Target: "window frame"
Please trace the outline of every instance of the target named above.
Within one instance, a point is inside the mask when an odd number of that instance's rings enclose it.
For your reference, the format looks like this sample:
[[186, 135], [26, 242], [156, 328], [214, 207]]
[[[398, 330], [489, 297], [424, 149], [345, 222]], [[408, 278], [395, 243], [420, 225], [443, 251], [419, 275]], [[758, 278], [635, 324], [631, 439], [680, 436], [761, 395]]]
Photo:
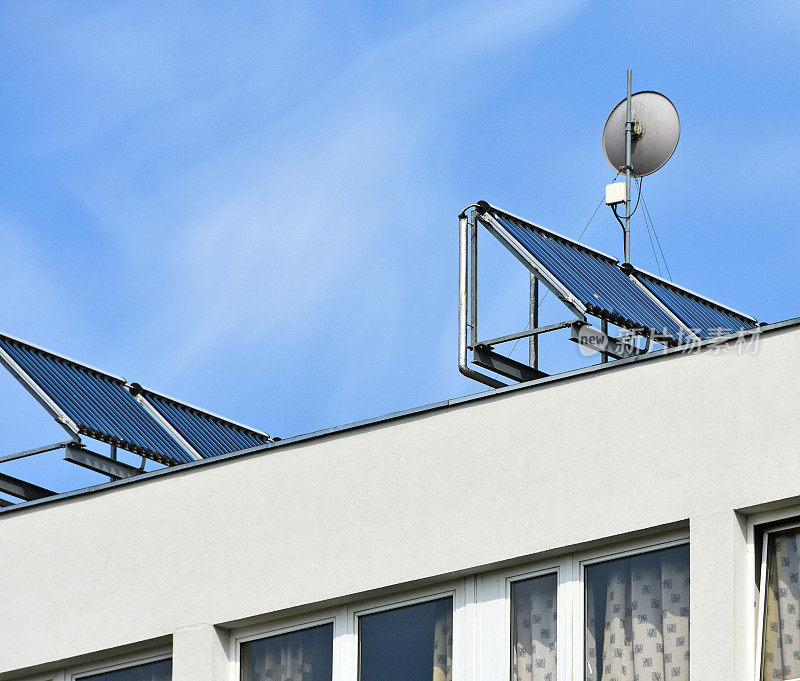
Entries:
[[467, 582], [473, 582], [473, 577], [428, 587], [354, 603], [347, 608], [348, 646], [349, 659], [344, 659], [342, 681], [359, 681], [359, 617], [373, 614], [448, 597], [452, 597], [453, 629], [452, 678], [456, 681], [467, 677], [462, 667], [469, 641], [466, 635], [467, 626], [466, 600]]
[[378, 597], [356, 599], [345, 605], [272, 620], [233, 631], [230, 638], [229, 657], [231, 661], [229, 681], [241, 681], [241, 645], [246, 642], [302, 630], [329, 623], [333, 624], [333, 660], [332, 667], [333, 681], [358, 681], [358, 617], [448, 597], [452, 597], [453, 609], [453, 680], [459, 673], [462, 680], [467, 672], [462, 668], [464, 652], [469, 644], [467, 634], [468, 611], [472, 604], [466, 596], [468, 590], [467, 585], [474, 582], [474, 576], [458, 580], [452, 580], [431, 586], [404, 590]]
[[512, 567], [482, 572], [428, 586], [401, 590], [374, 597], [356, 599], [342, 605], [291, 616], [275, 618], [231, 632], [229, 653], [231, 662], [229, 681], [241, 681], [241, 643], [331, 623], [333, 627], [333, 681], [359, 681], [359, 617], [447, 597], [453, 598], [453, 681], [472, 681], [485, 678], [511, 681], [512, 626], [511, 621], [511, 592], [513, 584], [531, 578], [553, 574], [557, 575], [557, 655], [559, 662], [555, 681], [584, 681], [586, 566], [680, 546], [691, 546], [689, 527], [679, 529], [639, 535], [628, 539], [597, 543], [593, 548], [555, 553], [546, 559], [518, 563]]
[[[475, 642], [478, 671], [476, 678], [492, 678], [504, 681], [511, 681], [512, 645], [512, 607], [511, 592], [513, 584], [533, 578], [556, 574], [557, 579], [556, 598], [557, 628], [557, 657], [560, 662], [567, 654], [570, 590], [572, 564], [569, 553], [551, 559], [522, 565], [509, 569], [481, 574], [478, 590], [478, 601], [482, 616], [478, 629], [479, 639]], [[557, 679], [562, 680], [562, 665], [559, 661]]]
[[[748, 616], [747, 629], [755, 645], [748, 646], [749, 654], [750, 678], [754, 681], [762, 681], [762, 669], [766, 597], [765, 585], [767, 577], [768, 548], [770, 535], [792, 529], [800, 529], [800, 509], [794, 508], [751, 516], [748, 521], [747, 554], [750, 567], [748, 571], [748, 601], [754, 603], [754, 608], [748, 608]], [[756, 556], [756, 539], [761, 541], [760, 557]]]
[[150, 650], [144, 653], [138, 652], [72, 667], [62, 670], [64, 681], [77, 681], [88, 676], [110, 672], [173, 658], [172, 646]]
[[[586, 612], [585, 593], [586, 589], [585, 568], [588, 566], [616, 559], [625, 558], [679, 546], [688, 546], [690, 553], [690, 575], [691, 573], [691, 544], [688, 532], [674, 532], [618, 544], [590, 551], [575, 554], [574, 559], [575, 576], [573, 596], [572, 670], [576, 672], [575, 681], [585, 681], [585, 622]], [[691, 613], [690, 615], [690, 633], [691, 631]], [[689, 641], [691, 647], [691, 637]]]
[[343, 608], [338, 609], [328, 609], [307, 614], [275, 619], [263, 624], [250, 626], [236, 631], [230, 637], [229, 659], [231, 659], [229, 681], [237, 681], [241, 680], [241, 644], [312, 628], [328, 624], [333, 624], [332, 641], [332, 673], [335, 679], [337, 672], [337, 666], [340, 662], [340, 652], [337, 648], [338, 631], [341, 627], [341, 615]]
[[[476, 605], [481, 615], [475, 640], [477, 672], [474, 679], [492, 678], [502, 681], [511, 681], [512, 630], [511, 625], [511, 587], [513, 583], [534, 577], [557, 573], [557, 650], [558, 664], [556, 681], [585, 681], [585, 568], [590, 565], [679, 546], [689, 546], [691, 555], [690, 529], [682, 528], [663, 532], [657, 532], [630, 539], [607, 542], [588, 549], [561, 553], [550, 558], [478, 575]], [[454, 681], [465, 681], [454, 677]]]

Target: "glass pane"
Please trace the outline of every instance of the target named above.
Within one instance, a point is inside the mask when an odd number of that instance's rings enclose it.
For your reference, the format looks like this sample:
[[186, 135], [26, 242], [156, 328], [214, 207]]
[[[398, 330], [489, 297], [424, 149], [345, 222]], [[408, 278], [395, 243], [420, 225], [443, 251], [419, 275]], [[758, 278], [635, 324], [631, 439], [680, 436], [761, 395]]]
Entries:
[[767, 563], [767, 579], [765, 599], [764, 642], [762, 660], [762, 679], [772, 681], [781, 681], [800, 678], [800, 596], [798, 550], [800, 530], [795, 529], [790, 531], [771, 535], [768, 542]]
[[631, 681], [656, 679], [674, 681], [689, 681], [689, 546], [685, 545], [587, 566], [585, 570], [586, 593], [585, 676], [586, 681]]
[[332, 674], [333, 624], [325, 624], [320, 626], [242, 643], [240, 652], [242, 681], [331, 681]]
[[452, 681], [452, 598], [441, 599], [367, 615], [359, 617], [359, 681]]
[[172, 659], [165, 659], [157, 661], [98, 674], [82, 677], [81, 681], [170, 681], [172, 673]]
[[557, 656], [556, 646], [557, 634], [557, 574], [552, 574], [512, 583], [511, 594], [511, 619], [512, 642], [511, 677], [512, 681], [555, 681]]

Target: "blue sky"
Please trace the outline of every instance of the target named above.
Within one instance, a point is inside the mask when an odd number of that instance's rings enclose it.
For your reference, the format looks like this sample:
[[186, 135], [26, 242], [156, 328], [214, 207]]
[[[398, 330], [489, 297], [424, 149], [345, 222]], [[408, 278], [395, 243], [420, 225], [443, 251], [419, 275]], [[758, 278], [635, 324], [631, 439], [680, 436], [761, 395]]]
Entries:
[[[728, 3], [526, 2], [481, 3], [127, 2], [4, 2], [0, 7], [0, 255], [5, 293], [0, 300], [0, 329], [284, 437], [481, 390], [456, 368], [457, 214], [465, 205], [482, 198], [572, 237], [580, 234], [613, 176], [599, 145], [605, 117], [624, 94], [625, 68], [633, 68], [634, 89], [656, 89], [670, 96], [680, 112], [683, 136], [670, 163], [644, 183], [644, 194], [674, 280], [766, 321], [796, 317], [800, 137], [797, 51], [800, 15], [796, 2]], [[526, 273], [504, 251], [488, 243], [481, 278], [486, 334], [514, 332], [526, 326]], [[58, 440], [63, 433], [12, 378], [0, 374], [2, 454]], [[621, 258], [620, 229], [603, 206], [582, 239]], [[641, 216], [633, 221], [632, 262], [656, 272], [657, 267]], [[554, 371], [581, 363], [577, 350], [562, 337], [543, 360], [543, 369]], [[22, 462], [3, 471], [30, 470], [55, 489], [67, 488], [81, 471], [49, 473]]]

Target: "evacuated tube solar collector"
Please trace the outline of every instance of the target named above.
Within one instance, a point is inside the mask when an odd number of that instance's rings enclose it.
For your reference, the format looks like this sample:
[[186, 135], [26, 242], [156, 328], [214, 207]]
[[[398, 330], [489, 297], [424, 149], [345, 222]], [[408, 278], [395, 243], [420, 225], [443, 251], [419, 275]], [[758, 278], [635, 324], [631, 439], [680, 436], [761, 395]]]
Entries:
[[[606, 159], [618, 173], [625, 172], [625, 181], [606, 186], [606, 200], [624, 231], [624, 262], [481, 200], [469, 206], [459, 215], [459, 371], [468, 377], [495, 388], [506, 385], [499, 377], [519, 382], [536, 380], [548, 376], [539, 365], [538, 338], [543, 334], [569, 328], [571, 341], [599, 353], [601, 362], [632, 358], [649, 351], [652, 342], [668, 347], [700, 342], [714, 337], [739, 333], [757, 326], [756, 319], [630, 264], [630, 180], [654, 173], [667, 162], [675, 150], [680, 134], [680, 121], [673, 103], [663, 95], [650, 91], [631, 93], [631, 71], [627, 70], [627, 96], [612, 110], [603, 130], [603, 148]], [[482, 340], [478, 332], [477, 237], [480, 226], [486, 229], [530, 271], [529, 329], [516, 333]], [[566, 306], [572, 318], [551, 324], [539, 325], [539, 282]], [[497, 351], [496, 347], [528, 338], [530, 360], [525, 364]], [[487, 375], [470, 366], [469, 353], [473, 364], [496, 374]], [[625, 203], [625, 216], [617, 215], [617, 205]], [[590, 316], [600, 321], [599, 329], [591, 325]], [[619, 329], [619, 336], [612, 336], [610, 326]]]

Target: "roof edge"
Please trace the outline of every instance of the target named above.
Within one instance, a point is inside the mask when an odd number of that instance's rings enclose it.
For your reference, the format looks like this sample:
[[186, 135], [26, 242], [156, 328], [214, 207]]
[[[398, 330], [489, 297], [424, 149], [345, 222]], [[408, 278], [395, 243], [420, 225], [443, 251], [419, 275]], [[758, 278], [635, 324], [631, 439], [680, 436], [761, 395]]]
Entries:
[[[489, 388], [482, 392], [429, 404], [300, 435], [251, 448], [153, 471], [133, 477], [100, 484], [6, 507], [0, 509], [0, 519], [7, 514], [35, 509], [40, 506], [111, 490], [119, 486], [142, 483], [162, 476], [191, 471], [198, 467], [218, 464], [238, 458], [296, 444], [303, 443], [333, 435], [342, 434], [381, 423], [386, 423], [419, 414], [429, 413], [451, 407], [487, 399], [511, 392], [535, 389], [551, 384], [581, 376], [627, 368], [667, 356], [686, 353], [686, 345], [663, 349], [603, 364], [597, 364], [563, 373], [547, 376], [536, 380], [495, 389]], [[800, 317], [796, 317], [722, 336], [706, 339], [692, 345], [697, 348], [722, 344], [736, 339], [800, 326]]]

